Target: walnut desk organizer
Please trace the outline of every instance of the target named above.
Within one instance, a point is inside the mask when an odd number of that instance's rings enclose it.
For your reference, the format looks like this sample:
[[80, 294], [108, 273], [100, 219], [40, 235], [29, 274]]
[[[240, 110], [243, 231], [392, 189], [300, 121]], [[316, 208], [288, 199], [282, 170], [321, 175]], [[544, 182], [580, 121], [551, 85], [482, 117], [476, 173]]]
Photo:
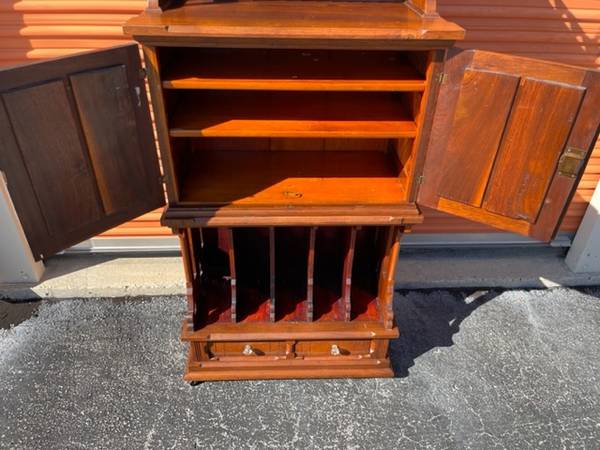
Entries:
[[[169, 199], [161, 221], [180, 236], [187, 283], [188, 307], [181, 338], [191, 344], [185, 380], [346, 377], [391, 377], [388, 342], [399, 335], [392, 312], [394, 276], [401, 236], [422, 219], [420, 204], [544, 241], [553, 238], [599, 133], [600, 73], [553, 63], [479, 51], [459, 51], [450, 47], [464, 36], [464, 30], [436, 14], [435, 0], [380, 2], [343, 2], [331, 1], [163, 2], [152, 0], [145, 12], [126, 23], [125, 31], [142, 44], [146, 69], [141, 71], [137, 46], [133, 45], [81, 55], [1, 72], [3, 106], [0, 111], [10, 128], [0, 132], [10, 150], [0, 160], [17, 194], [14, 201], [35, 254], [39, 258], [163, 204], [163, 182]], [[144, 87], [147, 73], [164, 175], [160, 175]], [[53, 124], [46, 108], [71, 111], [70, 119]], [[67, 183], [49, 185], [55, 179], [77, 180], [77, 188]], [[64, 217], [77, 206], [77, 224]], [[35, 146], [44, 139], [45, 152]], [[35, 140], [27, 131], [36, 128]]]

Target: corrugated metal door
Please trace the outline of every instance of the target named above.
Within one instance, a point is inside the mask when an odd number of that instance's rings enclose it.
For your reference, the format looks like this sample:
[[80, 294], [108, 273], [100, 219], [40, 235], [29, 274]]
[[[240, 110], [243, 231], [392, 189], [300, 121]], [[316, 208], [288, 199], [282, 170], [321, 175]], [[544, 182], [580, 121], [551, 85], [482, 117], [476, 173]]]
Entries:
[[[477, 48], [557, 61], [591, 67], [600, 67], [600, 0], [438, 0], [441, 14], [467, 28], [467, 40], [459, 45], [466, 48]], [[145, 8], [146, 0], [5, 0], [0, 3], [0, 65], [8, 65], [86, 50], [111, 46], [123, 42], [122, 23]], [[600, 145], [598, 145], [562, 225], [561, 231], [576, 231], [596, 185], [600, 178]], [[414, 232], [491, 232], [495, 230], [470, 222], [432, 211], [427, 211], [427, 221]], [[105, 236], [145, 236], [168, 235], [170, 231], [159, 226], [159, 212], [153, 212], [108, 232]]]

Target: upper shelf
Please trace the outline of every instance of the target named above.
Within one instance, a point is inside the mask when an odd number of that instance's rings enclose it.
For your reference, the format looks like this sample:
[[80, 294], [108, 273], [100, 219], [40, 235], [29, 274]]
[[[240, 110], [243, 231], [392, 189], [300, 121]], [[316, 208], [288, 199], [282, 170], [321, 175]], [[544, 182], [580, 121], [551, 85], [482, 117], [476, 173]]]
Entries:
[[167, 89], [217, 89], [262, 90], [286, 90], [365, 91], [424, 91], [426, 86], [425, 77], [417, 72], [412, 64], [399, 52], [387, 52], [325, 51], [321, 50], [305, 51], [295, 50], [185, 49], [165, 49], [169, 61], [163, 69], [163, 87]]
[[[190, 1], [181, 6], [166, 10], [159, 14], [144, 13], [129, 20], [124, 27], [126, 33], [135, 36], [139, 41], [160, 42], [167, 38], [202, 38], [214, 45], [233, 46], [242, 41], [247, 45], [277, 47], [292, 45], [302, 42], [313, 47], [325, 47], [334, 42], [365, 48], [391, 48], [395, 40], [397, 46], [412, 40], [425, 41], [449, 41], [464, 39], [464, 29], [437, 16], [421, 16], [414, 7], [402, 2], [286, 1], [278, 0], [258, 1], [250, 1], [209, 3]], [[376, 41], [380, 41], [382, 46], [377, 46]]]

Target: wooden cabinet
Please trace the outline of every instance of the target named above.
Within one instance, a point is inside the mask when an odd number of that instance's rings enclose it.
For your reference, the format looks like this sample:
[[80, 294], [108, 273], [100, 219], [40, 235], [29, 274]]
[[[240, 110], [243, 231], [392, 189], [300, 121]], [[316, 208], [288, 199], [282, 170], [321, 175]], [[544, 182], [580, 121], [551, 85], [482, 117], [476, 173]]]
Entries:
[[[597, 138], [600, 119], [600, 72], [482, 51], [458, 51], [451, 46], [465, 35], [461, 28], [440, 18], [432, 0], [396, 2], [276, 1], [218, 2], [153, 0], [144, 14], [130, 20], [124, 29], [142, 44], [146, 71], [141, 68], [136, 44], [0, 71], [0, 169], [6, 173], [11, 194], [35, 256], [42, 258], [164, 203], [163, 183], [168, 203], [161, 220], [180, 236], [186, 277], [188, 306], [181, 337], [191, 345], [185, 376], [187, 380], [393, 376], [388, 356], [389, 340], [398, 336], [392, 308], [395, 267], [402, 234], [421, 221], [420, 204], [542, 240], [552, 239]], [[162, 167], [161, 178], [145, 91], [145, 74], [150, 88]]]

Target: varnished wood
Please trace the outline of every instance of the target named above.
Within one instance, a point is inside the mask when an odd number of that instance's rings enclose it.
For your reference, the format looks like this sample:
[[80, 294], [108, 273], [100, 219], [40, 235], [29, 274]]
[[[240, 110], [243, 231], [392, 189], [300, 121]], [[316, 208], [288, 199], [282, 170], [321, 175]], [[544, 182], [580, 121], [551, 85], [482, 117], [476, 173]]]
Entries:
[[[169, 133], [173, 137], [289, 137], [304, 138], [315, 137], [396, 138], [416, 136], [416, 126], [410, 115], [404, 108], [398, 95], [383, 93], [362, 94], [358, 93], [271, 92], [225, 91], [189, 91], [181, 98], [172, 114], [171, 124]], [[197, 108], [200, 103], [203, 107]]]
[[[598, 130], [599, 116], [582, 107], [582, 98], [597, 98], [597, 87], [587, 81], [597, 76], [595, 72], [564, 65], [478, 51], [455, 52], [446, 64], [447, 77], [442, 88], [427, 152], [419, 198], [421, 204], [510, 231], [549, 241], [554, 235], [585, 162], [589, 156], [596, 134], [588, 130]], [[569, 138], [577, 122], [588, 127], [587, 139], [577, 147], [582, 159], [577, 172], [570, 177], [560, 173], [557, 162], [568, 147]]]
[[180, 181], [180, 204], [214, 207], [229, 206], [268, 207], [283, 206], [291, 207], [327, 205], [331, 206], [384, 205], [400, 205], [403, 200], [403, 185], [397, 174], [393, 161], [383, 152], [287, 152], [205, 151], [188, 160], [188, 176]]
[[[124, 28], [125, 32], [142, 41], [156, 37], [175, 39], [182, 37], [193, 37], [200, 44], [207, 38], [234, 39], [238, 42], [261, 37], [271, 39], [273, 47], [288, 39], [300, 38], [327, 42], [330, 46], [339, 41], [368, 40], [383, 40], [388, 42], [417, 40], [422, 41], [450, 41], [464, 38], [464, 30], [456, 24], [435, 17], [424, 20], [417, 10], [401, 2], [295, 1], [272, 0], [268, 1], [231, 2], [223, 3], [187, 2], [184, 6], [165, 11], [161, 14], [145, 14], [129, 19]], [[227, 45], [235, 47], [230, 40]]]
[[118, 47], [0, 70], [0, 95], [3, 103], [0, 109], [2, 150], [0, 154], [0, 169], [6, 173], [10, 193], [36, 259], [41, 259], [163, 205], [164, 201], [144, 82], [141, 76], [139, 53], [136, 44]]
[[319, 91], [424, 91], [427, 82], [412, 66], [400, 52], [372, 52], [289, 50], [229, 49], [166, 49], [162, 52], [170, 52], [170, 63], [163, 68], [162, 84], [165, 89], [189, 89]]
[[341, 321], [299, 322], [278, 321], [274, 323], [249, 322], [243, 323], [215, 323], [191, 332], [184, 321], [181, 337], [182, 341], [258, 341], [315, 340], [324, 340], [347, 339], [352, 340], [397, 338], [400, 331], [396, 328], [387, 328], [379, 321], [345, 322]]

